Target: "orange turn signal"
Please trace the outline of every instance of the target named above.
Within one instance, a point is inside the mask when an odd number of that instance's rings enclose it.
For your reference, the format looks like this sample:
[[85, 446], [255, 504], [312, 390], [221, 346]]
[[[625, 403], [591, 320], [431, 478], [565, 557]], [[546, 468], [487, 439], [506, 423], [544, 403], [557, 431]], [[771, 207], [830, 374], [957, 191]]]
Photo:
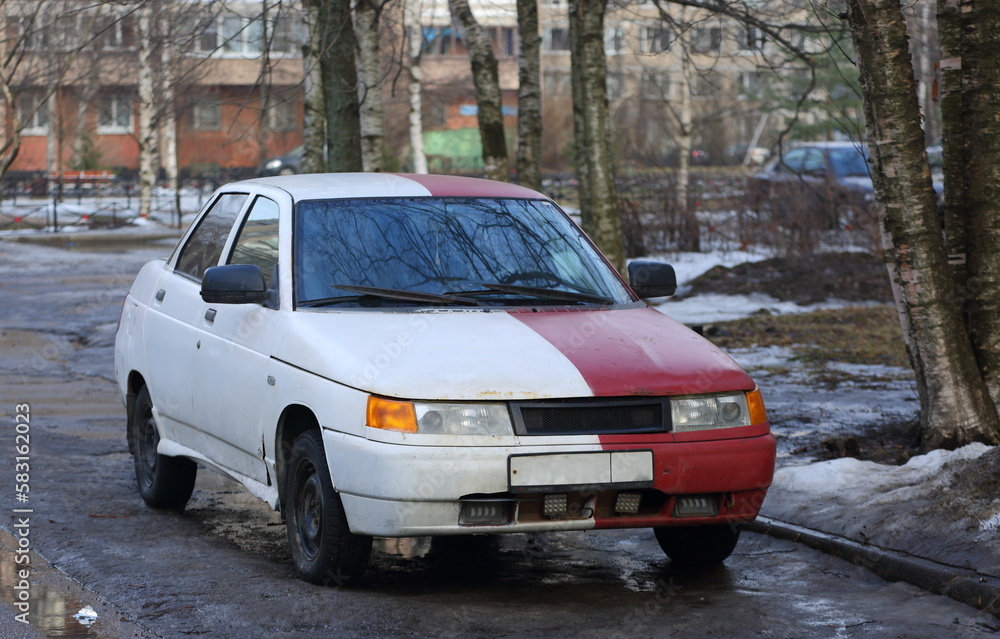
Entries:
[[417, 432], [417, 423], [414, 406], [411, 402], [396, 401], [373, 396], [369, 396], [366, 411], [366, 422], [369, 427], [415, 433]]
[[763, 399], [759, 388], [755, 388], [754, 390], [746, 394], [751, 426], [761, 424], [767, 421], [767, 415]]

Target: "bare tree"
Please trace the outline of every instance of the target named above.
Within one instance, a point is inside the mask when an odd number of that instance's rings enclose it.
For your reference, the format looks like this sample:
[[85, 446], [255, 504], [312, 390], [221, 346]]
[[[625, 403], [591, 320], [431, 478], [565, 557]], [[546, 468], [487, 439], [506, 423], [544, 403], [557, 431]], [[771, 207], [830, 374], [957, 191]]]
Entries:
[[323, 81], [321, 70], [324, 43], [321, 30], [319, 26], [321, 18], [319, 4], [316, 0], [304, 0], [304, 18], [308, 33], [308, 41], [303, 47], [304, 81], [305, 102], [304, 107], [304, 146], [302, 166], [303, 173], [320, 173], [326, 171], [326, 110], [324, 102]]
[[517, 0], [517, 15], [520, 38], [518, 105], [518, 144], [516, 164], [518, 183], [537, 190], [541, 189], [542, 102], [540, 68], [540, 58], [541, 38], [539, 33], [538, 10], [538, 0]]
[[583, 227], [616, 268], [622, 270], [625, 266], [625, 256], [620, 215], [615, 187], [608, 120], [607, 79], [607, 64], [604, 46], [604, 30], [607, 0], [570, 0], [569, 8], [572, 60], [574, 115], [578, 123], [575, 129], [575, 144], [578, 167], [585, 169], [581, 174], [580, 204]]
[[358, 96], [360, 107], [361, 151], [364, 170], [368, 172], [378, 172], [383, 170], [385, 147], [382, 82], [383, 78], [380, 44], [380, 26], [382, 13], [389, 0], [357, 0], [354, 11], [354, 23], [358, 45], [358, 65], [359, 69]]
[[505, 181], [509, 180], [508, 155], [503, 123], [502, 104], [502, 95], [499, 83], [498, 63], [489, 41], [473, 14], [467, 0], [448, 0], [450, 11], [469, 53], [476, 98], [480, 135], [482, 143], [484, 168], [486, 176], [490, 179]]
[[407, 35], [408, 50], [406, 55], [408, 76], [407, 90], [409, 99], [408, 122], [411, 168], [414, 173], [423, 174], [428, 172], [427, 160], [423, 146], [422, 105], [421, 94], [422, 88], [421, 55], [423, 44], [422, 31], [419, 16], [419, 0], [404, 0], [404, 29]]
[[319, 71], [325, 119], [326, 143], [326, 169], [335, 172], [362, 171], [360, 119], [357, 88], [356, 41], [350, 10], [350, 0], [306, 0], [313, 20], [309, 23], [312, 54], [319, 56]]
[[[921, 404], [921, 424], [925, 447], [953, 446], [976, 440], [1000, 444], [1000, 419], [978, 366], [970, 337], [954, 298], [954, 283], [947, 263], [926, 155], [907, 37], [899, 3], [892, 0], [848, 0], [848, 11], [865, 100], [866, 123], [870, 144], [883, 245], [911, 361], [916, 374]], [[986, 16], [979, 16], [988, 28], [1000, 27]]]

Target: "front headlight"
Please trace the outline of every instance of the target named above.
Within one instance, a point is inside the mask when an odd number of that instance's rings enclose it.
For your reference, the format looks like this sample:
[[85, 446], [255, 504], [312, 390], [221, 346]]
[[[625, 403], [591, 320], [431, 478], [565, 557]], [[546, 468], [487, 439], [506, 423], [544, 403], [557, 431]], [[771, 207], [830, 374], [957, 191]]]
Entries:
[[674, 432], [687, 432], [746, 426], [766, 422], [766, 415], [759, 389], [749, 392], [736, 392], [720, 394], [679, 397], [670, 397], [671, 417]]
[[281, 167], [283, 163], [281, 159], [272, 159], [265, 164], [265, 168], [269, 170], [273, 170], [277, 169]]
[[371, 396], [368, 400], [367, 417], [367, 425], [374, 428], [424, 434], [508, 436], [514, 432], [506, 404], [460, 404], [404, 402]]

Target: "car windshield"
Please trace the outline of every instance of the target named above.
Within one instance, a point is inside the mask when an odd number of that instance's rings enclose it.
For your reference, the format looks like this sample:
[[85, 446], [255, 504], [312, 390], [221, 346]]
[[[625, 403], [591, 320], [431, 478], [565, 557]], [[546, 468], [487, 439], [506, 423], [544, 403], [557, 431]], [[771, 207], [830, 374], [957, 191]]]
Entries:
[[295, 301], [302, 306], [406, 306], [448, 303], [450, 298], [463, 305], [582, 304], [622, 304], [634, 301], [625, 287], [574, 224], [550, 203], [538, 200], [479, 198], [387, 198], [383, 199], [321, 200], [299, 202], [295, 212]]
[[860, 149], [853, 147], [831, 149], [829, 153], [830, 162], [836, 175], [842, 177], [868, 177], [870, 173], [867, 161], [867, 154]]

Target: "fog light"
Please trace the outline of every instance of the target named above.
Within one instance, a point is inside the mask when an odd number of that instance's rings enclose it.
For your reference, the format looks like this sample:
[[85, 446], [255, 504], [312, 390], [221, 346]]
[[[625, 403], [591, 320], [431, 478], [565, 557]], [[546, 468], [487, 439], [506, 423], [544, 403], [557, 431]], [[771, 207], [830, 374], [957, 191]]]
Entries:
[[614, 509], [616, 513], [629, 514], [634, 514], [638, 513], [641, 499], [641, 494], [635, 493], [619, 493], [616, 498]]
[[718, 512], [718, 502], [716, 496], [712, 495], [703, 496], [681, 496], [676, 499], [674, 514], [677, 517], [717, 516]]
[[568, 512], [568, 499], [567, 494], [545, 494], [543, 501], [543, 512], [544, 516], [552, 518], [564, 515]]
[[509, 523], [509, 511], [507, 502], [497, 501], [463, 501], [459, 518], [459, 524], [465, 526], [488, 525], [500, 525]]

